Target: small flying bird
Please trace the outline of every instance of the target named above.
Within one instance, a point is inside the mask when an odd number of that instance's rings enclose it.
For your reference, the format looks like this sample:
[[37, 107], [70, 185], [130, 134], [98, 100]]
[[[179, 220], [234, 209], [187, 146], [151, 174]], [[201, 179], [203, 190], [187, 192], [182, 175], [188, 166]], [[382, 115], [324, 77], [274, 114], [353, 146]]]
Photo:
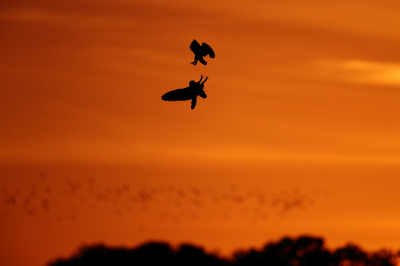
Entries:
[[165, 101], [182, 101], [191, 100], [191, 109], [194, 109], [196, 105], [197, 101], [197, 96], [199, 96], [203, 98], [207, 98], [207, 96], [204, 91], [204, 83], [207, 81], [208, 77], [205, 78], [203, 82], [201, 82], [203, 78], [202, 74], [200, 79], [197, 83], [193, 80], [189, 82], [189, 87], [181, 89], [177, 89], [166, 93], [160, 98]]
[[204, 43], [202, 43], [201, 47], [200, 45], [196, 40], [193, 40], [190, 46], [191, 51], [195, 54], [194, 62], [193, 62], [190, 64], [196, 65], [199, 60], [203, 65], [206, 65], [208, 63], [202, 58], [208, 55], [211, 57], [209, 58], [214, 58], [215, 56], [215, 54], [213, 50], [208, 44]]

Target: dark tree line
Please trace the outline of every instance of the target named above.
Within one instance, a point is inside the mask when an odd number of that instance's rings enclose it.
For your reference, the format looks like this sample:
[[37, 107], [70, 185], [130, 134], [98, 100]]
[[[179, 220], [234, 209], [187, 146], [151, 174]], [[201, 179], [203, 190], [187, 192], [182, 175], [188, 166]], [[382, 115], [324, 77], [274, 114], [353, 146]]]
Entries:
[[366, 252], [357, 246], [350, 244], [332, 251], [325, 248], [323, 239], [304, 236], [296, 239], [288, 238], [284, 238], [277, 242], [267, 243], [263, 248], [237, 251], [233, 254], [232, 258], [228, 259], [221, 258], [214, 254], [205, 252], [203, 248], [194, 246], [189, 244], [183, 244], [174, 250], [168, 243], [158, 242], [151, 242], [132, 249], [126, 248], [113, 248], [102, 245], [90, 246], [83, 247], [74, 255], [70, 258], [66, 259], [58, 259], [50, 263], [49, 266], [86, 266], [90, 265], [105, 266], [129, 266], [156, 265], [169, 265], [182, 266], [186, 265], [197, 266], [254, 266], [258, 265], [283, 266], [395, 266], [398, 254], [387, 250], [382, 250], [375, 252]]
[[268, 243], [260, 250], [252, 249], [248, 251], [235, 252], [234, 259], [230, 264], [239, 266], [246, 265], [296, 266], [392, 266], [396, 265], [397, 254], [386, 250], [382, 250], [377, 252], [366, 252], [357, 246], [350, 244], [332, 251], [325, 248], [323, 239], [310, 237], [300, 237], [296, 239], [285, 238], [276, 243]]

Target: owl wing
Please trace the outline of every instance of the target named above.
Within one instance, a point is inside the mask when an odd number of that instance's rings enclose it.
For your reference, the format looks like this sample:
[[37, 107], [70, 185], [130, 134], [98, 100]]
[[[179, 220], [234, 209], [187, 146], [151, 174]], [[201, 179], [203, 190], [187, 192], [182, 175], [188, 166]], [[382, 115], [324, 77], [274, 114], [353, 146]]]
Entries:
[[215, 58], [215, 54], [213, 50], [208, 44], [204, 43], [203, 42], [201, 47], [202, 49], [202, 55], [205, 56], [208, 54], [211, 58]]
[[193, 40], [190, 46], [190, 48], [194, 54], [198, 54], [200, 53], [202, 49], [199, 43], [195, 40]]
[[191, 100], [193, 97], [193, 89], [189, 87], [182, 89], [177, 89], [166, 93], [160, 98], [165, 101], [180, 101]]

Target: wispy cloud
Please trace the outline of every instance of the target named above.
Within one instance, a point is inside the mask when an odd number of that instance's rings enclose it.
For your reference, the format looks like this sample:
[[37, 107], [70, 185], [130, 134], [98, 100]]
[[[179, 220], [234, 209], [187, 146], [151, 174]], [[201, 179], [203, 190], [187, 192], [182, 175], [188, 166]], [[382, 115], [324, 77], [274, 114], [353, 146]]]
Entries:
[[325, 59], [323, 60], [318, 60], [313, 63], [314, 72], [319, 76], [322, 76], [327, 78], [336, 79], [343, 81], [376, 85], [400, 85], [400, 63], [372, 61], [358, 59], [338, 60], [333, 60]]
[[128, 18], [113, 16], [105, 16], [89, 14], [67, 13], [62, 13], [43, 9], [39, 8], [10, 8], [0, 13], [0, 21], [21, 22], [29, 23], [31, 22], [54, 23], [64, 23], [68, 24], [75, 23], [81, 25], [91, 26], [108, 25], [123, 25], [132, 24], [138, 21], [132, 18]]

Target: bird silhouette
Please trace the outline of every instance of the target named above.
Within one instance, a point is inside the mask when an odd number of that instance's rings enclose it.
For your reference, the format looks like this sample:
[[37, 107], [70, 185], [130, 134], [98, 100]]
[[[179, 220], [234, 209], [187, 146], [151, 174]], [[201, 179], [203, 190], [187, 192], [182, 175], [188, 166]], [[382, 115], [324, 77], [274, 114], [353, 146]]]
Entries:
[[204, 65], [208, 64], [207, 63], [204, 59], [203, 57], [209, 55], [211, 59], [215, 57], [215, 54], [213, 50], [208, 44], [204, 43], [202, 43], [201, 47], [200, 44], [195, 40], [193, 40], [190, 46], [190, 48], [195, 55], [194, 61], [190, 64], [197, 65], [198, 60], [199, 61]]
[[193, 80], [189, 82], [189, 87], [181, 89], [177, 89], [166, 93], [160, 98], [165, 101], [181, 101], [192, 100], [191, 105], [191, 109], [194, 109], [196, 105], [197, 101], [197, 96], [204, 98], [208, 97], [207, 96], [204, 91], [204, 83], [207, 81], [208, 77], [205, 78], [203, 82], [202, 81], [203, 77], [201, 74], [201, 78], [197, 83]]

